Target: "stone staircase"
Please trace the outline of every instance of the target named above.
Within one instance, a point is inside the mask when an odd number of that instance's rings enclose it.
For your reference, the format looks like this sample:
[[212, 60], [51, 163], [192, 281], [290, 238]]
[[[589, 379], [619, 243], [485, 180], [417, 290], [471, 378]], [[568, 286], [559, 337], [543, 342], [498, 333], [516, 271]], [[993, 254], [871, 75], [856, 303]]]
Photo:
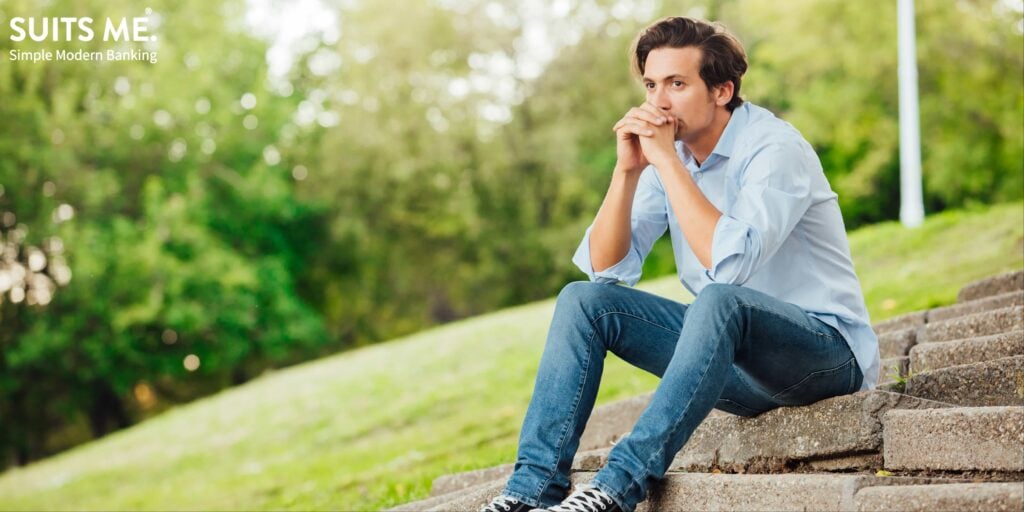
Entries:
[[[883, 360], [882, 377], [877, 389], [824, 400], [808, 406], [779, 408], [748, 419], [713, 410], [678, 454], [668, 474], [653, 490], [637, 511], [714, 510], [944, 511], [949, 510], [1024, 511], [1024, 270], [972, 283], [961, 289], [956, 305], [907, 314], [875, 325]], [[573, 483], [587, 483], [606, 461], [613, 443], [632, 428], [651, 396], [644, 395], [596, 408], [585, 430], [573, 467]], [[394, 511], [475, 511], [501, 491], [514, 466], [509, 465], [439, 477], [433, 483], [431, 498], [397, 507]]]

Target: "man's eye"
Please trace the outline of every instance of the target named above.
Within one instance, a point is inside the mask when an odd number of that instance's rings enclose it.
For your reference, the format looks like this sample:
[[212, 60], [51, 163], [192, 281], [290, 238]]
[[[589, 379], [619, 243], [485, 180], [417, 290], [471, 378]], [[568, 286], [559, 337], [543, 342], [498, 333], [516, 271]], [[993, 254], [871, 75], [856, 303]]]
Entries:
[[648, 83], [644, 85], [649, 89], [653, 89], [654, 85], [653, 83]]
[[675, 81], [674, 80], [673, 85], [679, 87], [677, 86], [682, 86], [683, 83], [680, 81]]

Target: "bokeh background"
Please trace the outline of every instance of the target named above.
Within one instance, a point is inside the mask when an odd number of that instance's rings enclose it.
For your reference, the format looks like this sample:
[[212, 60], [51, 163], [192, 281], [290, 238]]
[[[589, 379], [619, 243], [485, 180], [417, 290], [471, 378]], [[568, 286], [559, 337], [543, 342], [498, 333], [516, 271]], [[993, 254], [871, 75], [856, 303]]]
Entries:
[[[628, 46], [640, 28], [666, 14], [720, 19], [745, 43], [751, 64], [742, 95], [793, 123], [815, 147], [839, 198], [848, 230], [899, 217], [899, 182], [896, 11], [895, 1], [795, 0], [527, 0], [149, 0], [0, 0], [0, 265], [0, 469], [23, 465], [149, 418], [169, 408], [248, 381], [270, 370], [405, 335], [429, 326], [552, 296], [578, 273], [569, 258], [603, 197], [616, 156], [611, 125], [630, 107], [644, 100], [642, 88], [628, 70]], [[924, 203], [927, 212], [1021, 199], [1024, 192], [1024, 3], [1020, 0], [916, 0]], [[158, 62], [11, 62], [10, 49], [108, 47], [98, 43], [15, 43], [7, 37], [11, 17], [80, 16], [138, 16], [148, 6], [157, 40], [139, 47], [158, 52]], [[670, 245], [661, 241], [645, 264], [645, 277], [675, 273]]]

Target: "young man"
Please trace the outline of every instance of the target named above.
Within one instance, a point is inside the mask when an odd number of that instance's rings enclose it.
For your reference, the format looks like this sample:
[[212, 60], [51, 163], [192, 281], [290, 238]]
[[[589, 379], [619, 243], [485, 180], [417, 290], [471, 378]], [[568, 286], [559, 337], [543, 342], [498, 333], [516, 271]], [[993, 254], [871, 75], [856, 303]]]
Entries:
[[[669, 468], [674, 457], [712, 408], [750, 417], [777, 407], [809, 404], [826, 398], [873, 388], [879, 373], [879, 352], [852, 263], [840, 210], [813, 149], [791, 125], [739, 97], [741, 78], [748, 66], [742, 46], [722, 26], [687, 18], [667, 18], [643, 30], [636, 41], [633, 68], [643, 78], [647, 100], [616, 122], [617, 162], [605, 200], [573, 259], [591, 281], [571, 283], [561, 291], [519, 441], [518, 461], [503, 493], [483, 510], [517, 512], [548, 506], [551, 511], [631, 511]], [[568, 495], [571, 463], [597, 393], [607, 351], [663, 379], [633, 430], [611, 450], [607, 463], [589, 484]], [[688, 306], [629, 288], [639, 280], [643, 259], [666, 229], [670, 231], [679, 279], [697, 298]]]

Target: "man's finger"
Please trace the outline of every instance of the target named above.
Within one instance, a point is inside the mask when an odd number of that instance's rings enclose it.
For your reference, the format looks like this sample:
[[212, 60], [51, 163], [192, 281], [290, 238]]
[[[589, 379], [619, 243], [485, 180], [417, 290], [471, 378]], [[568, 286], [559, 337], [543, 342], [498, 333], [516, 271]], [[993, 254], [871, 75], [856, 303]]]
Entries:
[[627, 133], [636, 135], [649, 137], [654, 135], [654, 132], [647, 123], [639, 121], [630, 120], [623, 123], [622, 124], [617, 132], [622, 133]]
[[651, 112], [647, 110], [639, 108], [633, 108], [628, 112], [626, 117], [643, 121], [656, 125], [661, 125], [668, 121], [662, 115], [656, 112]]
[[657, 107], [649, 102], [645, 102], [638, 107], [642, 111], [652, 114], [652, 115], [664, 118], [666, 122], [670, 121], [672, 115], [666, 112], [662, 109]]

